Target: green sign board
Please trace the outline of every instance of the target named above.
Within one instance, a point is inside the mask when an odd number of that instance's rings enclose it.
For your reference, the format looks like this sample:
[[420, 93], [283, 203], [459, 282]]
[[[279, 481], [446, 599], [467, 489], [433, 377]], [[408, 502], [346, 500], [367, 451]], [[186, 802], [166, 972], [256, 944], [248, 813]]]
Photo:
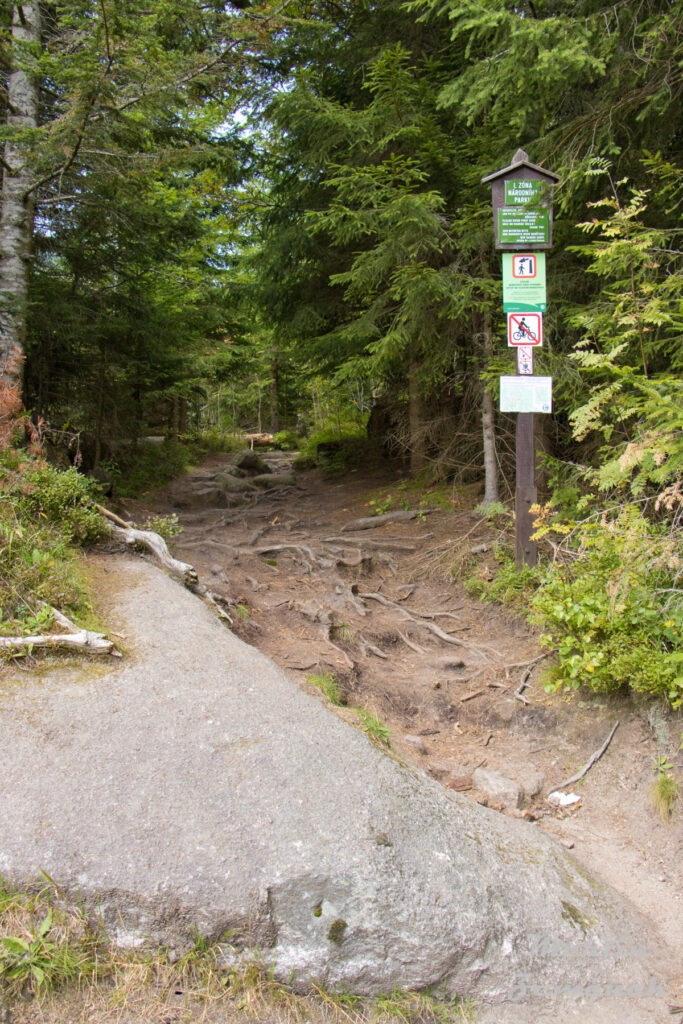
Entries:
[[518, 206], [505, 206], [498, 209], [498, 240], [499, 244], [524, 246], [528, 244], [549, 243], [549, 212], [547, 208], [526, 209]]
[[502, 257], [503, 279], [503, 312], [533, 312], [542, 313], [546, 311], [546, 265], [544, 253], [504, 253]]
[[532, 204], [538, 204], [544, 189], [544, 185], [541, 180], [506, 180], [504, 184], [505, 205], [510, 206]]

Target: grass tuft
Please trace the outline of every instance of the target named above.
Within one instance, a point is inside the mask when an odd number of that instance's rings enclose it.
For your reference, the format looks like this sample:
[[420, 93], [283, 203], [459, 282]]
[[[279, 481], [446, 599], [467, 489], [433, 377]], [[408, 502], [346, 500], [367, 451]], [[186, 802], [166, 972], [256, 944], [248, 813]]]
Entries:
[[307, 682], [321, 691], [328, 701], [335, 706], [340, 707], [346, 704], [345, 694], [337, 681], [333, 675], [327, 673], [322, 675], [314, 674], [307, 676]]
[[363, 708], [356, 708], [354, 710], [358, 718], [361, 729], [366, 732], [370, 739], [378, 745], [390, 748], [390, 732], [387, 726], [374, 714], [368, 710]]
[[651, 800], [654, 808], [667, 823], [671, 820], [678, 797], [678, 783], [671, 773], [669, 764], [666, 758], [659, 758], [655, 769], [657, 776], [653, 784], [651, 795]]

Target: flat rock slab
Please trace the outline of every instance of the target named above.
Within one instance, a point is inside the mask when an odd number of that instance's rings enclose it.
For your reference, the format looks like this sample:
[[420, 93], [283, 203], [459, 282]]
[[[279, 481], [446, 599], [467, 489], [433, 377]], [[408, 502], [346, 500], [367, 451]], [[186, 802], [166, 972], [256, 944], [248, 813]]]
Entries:
[[364, 734], [307, 694], [267, 658], [232, 635], [203, 603], [143, 560], [109, 559], [106, 563], [118, 603], [111, 617], [126, 635], [129, 652], [124, 661], [72, 663], [32, 674], [8, 669], [0, 676], [0, 874], [17, 885], [29, 884], [46, 871], [70, 896], [97, 910], [111, 937], [125, 946], [148, 940], [182, 952], [197, 935], [260, 949], [278, 978], [303, 986], [315, 982], [366, 993], [432, 985], [489, 1002], [508, 1000], [513, 1007], [575, 1005], [594, 999], [587, 1019], [600, 1020], [596, 1005], [619, 1021], [654, 1021], [662, 1006], [662, 983], [650, 967], [642, 925], [629, 908], [591, 878], [557, 844], [531, 826], [479, 807], [376, 748]]

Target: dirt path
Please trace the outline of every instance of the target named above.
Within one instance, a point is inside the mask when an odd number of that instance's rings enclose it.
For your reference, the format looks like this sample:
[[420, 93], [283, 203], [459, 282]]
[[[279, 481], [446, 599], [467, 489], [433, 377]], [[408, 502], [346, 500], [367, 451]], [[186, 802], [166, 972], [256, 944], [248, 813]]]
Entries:
[[[489, 544], [494, 534], [470, 509], [439, 510], [371, 529], [351, 530], [348, 524], [369, 514], [369, 496], [398, 479], [388, 468], [359, 471], [340, 479], [325, 479], [318, 470], [297, 474], [295, 484], [250, 492], [246, 504], [231, 508], [204, 507], [201, 495], [210, 493], [207, 483], [230, 464], [230, 456], [219, 456], [169, 490], [127, 508], [138, 521], [145, 512], [173, 512], [172, 495], [183, 531], [173, 544], [174, 555], [195, 565], [201, 580], [229, 603], [236, 633], [265, 652], [303, 686], [315, 690], [308, 677], [332, 675], [349, 705], [367, 707], [389, 727], [393, 751], [447, 785], [506, 813], [525, 817], [570, 848], [577, 859], [637, 905], [672, 949], [672, 965], [683, 952], [683, 817], [679, 808], [672, 824], [664, 824], [649, 803], [656, 757], [665, 753], [677, 764], [676, 775], [682, 785], [681, 754], [674, 756], [682, 721], [625, 699], [544, 693], [542, 651], [529, 624], [502, 609], [476, 601], [437, 571], [455, 549]], [[550, 790], [577, 771], [606, 739], [617, 720], [620, 724], [605, 755], [573, 789], [582, 801], [567, 811], [551, 807], [546, 799]], [[482, 768], [497, 771], [524, 790], [498, 794], [475, 788], [473, 773]], [[275, 475], [289, 471], [292, 457], [274, 452], [264, 456]], [[480, 553], [483, 574], [491, 552]], [[515, 693], [524, 677], [528, 685], [520, 696]]]

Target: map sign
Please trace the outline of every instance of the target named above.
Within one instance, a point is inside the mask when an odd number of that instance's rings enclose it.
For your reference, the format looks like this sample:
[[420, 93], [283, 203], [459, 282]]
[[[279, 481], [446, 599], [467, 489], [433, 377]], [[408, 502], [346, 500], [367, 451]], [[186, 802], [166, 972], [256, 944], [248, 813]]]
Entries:
[[500, 376], [500, 411], [510, 413], [550, 413], [552, 409], [552, 378], [536, 376]]
[[508, 333], [508, 346], [541, 346], [543, 342], [542, 323], [542, 313], [520, 311], [507, 313]]
[[503, 277], [503, 312], [537, 312], [542, 313], [546, 311], [546, 261], [544, 253], [504, 253], [502, 257]]
[[523, 246], [529, 244], [549, 242], [549, 212], [547, 208], [537, 208], [529, 209], [518, 206], [503, 206], [498, 209], [498, 244]]

